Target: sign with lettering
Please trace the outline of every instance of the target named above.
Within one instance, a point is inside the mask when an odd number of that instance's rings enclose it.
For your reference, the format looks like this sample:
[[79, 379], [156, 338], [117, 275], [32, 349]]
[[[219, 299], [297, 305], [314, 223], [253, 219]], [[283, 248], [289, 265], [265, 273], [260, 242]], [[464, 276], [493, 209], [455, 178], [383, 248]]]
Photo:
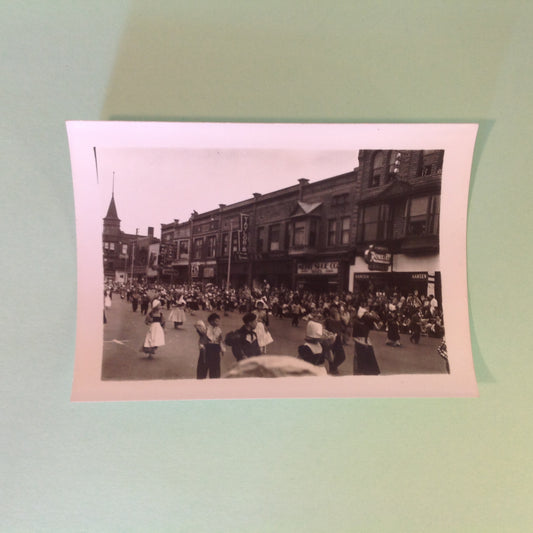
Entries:
[[369, 270], [378, 271], [387, 271], [392, 263], [392, 254], [388, 248], [382, 247], [378, 247], [374, 245], [370, 245], [368, 249], [364, 253], [364, 259], [368, 266]]
[[247, 256], [249, 249], [249, 215], [240, 213], [240, 222], [239, 243], [238, 252], [240, 255]]
[[337, 261], [332, 261], [330, 262], [299, 263], [297, 266], [297, 274], [310, 275], [333, 275], [338, 274], [339, 262]]
[[164, 242], [160, 244], [159, 260], [159, 264], [167, 266], [171, 264], [176, 258], [177, 254], [177, 246], [175, 242], [171, 243]]

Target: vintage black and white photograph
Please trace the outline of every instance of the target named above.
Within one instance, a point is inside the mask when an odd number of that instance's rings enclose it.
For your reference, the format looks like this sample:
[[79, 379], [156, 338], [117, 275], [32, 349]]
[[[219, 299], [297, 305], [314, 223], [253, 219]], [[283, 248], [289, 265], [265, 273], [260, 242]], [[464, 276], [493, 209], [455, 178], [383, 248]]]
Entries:
[[[445, 205], [460, 206], [457, 196], [442, 198], [446, 183], [465, 181], [446, 164], [452, 158], [449, 135], [428, 141], [421, 130], [407, 149], [402, 135], [377, 141], [382, 133], [358, 131], [351, 141], [320, 143], [320, 125], [313, 125], [311, 142], [284, 143], [267, 125], [239, 132], [231, 143], [232, 127], [226, 125], [227, 135], [221, 143], [225, 125], [204, 125], [203, 133], [215, 130], [218, 134], [204, 144], [196, 131], [196, 143], [127, 144], [105, 141], [91, 145], [85, 180], [91, 180], [95, 197], [88, 224], [91, 234], [99, 236], [98, 250], [90, 250], [99, 263], [99, 271], [85, 289], [100, 293], [100, 353], [91, 353], [91, 363], [100, 383], [108, 388], [139, 384], [172, 386], [170, 397], [180, 397], [181, 382], [201, 384], [200, 397], [223, 381], [224, 392], [260, 381], [273, 398], [284, 378], [298, 379], [298, 386], [319, 380], [322, 395], [359, 395], [377, 382], [376, 395], [387, 395], [387, 384], [404, 383], [411, 378], [419, 379], [415, 395], [426, 395], [422, 379], [458, 377], [471, 362], [469, 345], [451, 358], [449, 340], [450, 312], [456, 320], [462, 296], [457, 290], [457, 273], [446, 273], [464, 262], [464, 257], [443, 257], [441, 233], [447, 222], [440, 217]], [[449, 187], [468, 193], [469, 160], [466, 156], [466, 187]], [[448, 218], [466, 226], [464, 212]], [[174, 125], [179, 130], [187, 132], [187, 125]], [[399, 394], [392, 385], [390, 395]]]

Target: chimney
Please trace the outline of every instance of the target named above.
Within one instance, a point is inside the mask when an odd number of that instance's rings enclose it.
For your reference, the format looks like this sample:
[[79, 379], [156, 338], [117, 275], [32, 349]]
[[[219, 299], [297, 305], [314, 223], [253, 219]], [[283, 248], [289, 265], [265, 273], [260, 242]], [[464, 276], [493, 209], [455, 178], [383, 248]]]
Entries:
[[257, 200], [262, 196], [261, 193], [256, 193], [258, 192], [254, 193], [253, 192], [253, 196], [255, 200]]
[[152, 227], [148, 227], [148, 237], [153, 238], [154, 236], [154, 228]]
[[301, 178], [298, 180], [299, 184], [299, 200], [302, 201], [303, 201], [304, 195], [304, 188], [309, 184], [309, 180], [305, 178]]

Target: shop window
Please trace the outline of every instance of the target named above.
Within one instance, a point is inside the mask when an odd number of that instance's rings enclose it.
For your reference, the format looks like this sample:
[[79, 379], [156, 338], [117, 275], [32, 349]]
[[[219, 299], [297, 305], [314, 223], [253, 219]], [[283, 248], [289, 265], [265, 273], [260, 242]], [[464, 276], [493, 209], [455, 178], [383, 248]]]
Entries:
[[328, 222], [328, 231], [327, 242], [328, 246], [334, 246], [336, 243], [337, 223], [336, 219], [330, 219]]
[[270, 226], [269, 231], [269, 251], [276, 251], [280, 250], [280, 226], [281, 225], [278, 224]]
[[350, 243], [350, 217], [343, 217], [341, 220], [341, 244], [345, 245]]

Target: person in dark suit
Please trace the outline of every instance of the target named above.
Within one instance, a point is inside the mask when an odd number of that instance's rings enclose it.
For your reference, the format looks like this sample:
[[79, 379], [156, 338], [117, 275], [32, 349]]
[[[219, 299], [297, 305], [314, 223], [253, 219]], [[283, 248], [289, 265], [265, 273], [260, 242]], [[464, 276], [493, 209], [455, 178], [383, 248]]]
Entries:
[[248, 313], [243, 316], [243, 326], [226, 337], [226, 343], [231, 346], [234, 357], [238, 361], [248, 357], [258, 356], [261, 355], [261, 349], [259, 345], [257, 335], [255, 331], [257, 324], [257, 316], [253, 313]]

